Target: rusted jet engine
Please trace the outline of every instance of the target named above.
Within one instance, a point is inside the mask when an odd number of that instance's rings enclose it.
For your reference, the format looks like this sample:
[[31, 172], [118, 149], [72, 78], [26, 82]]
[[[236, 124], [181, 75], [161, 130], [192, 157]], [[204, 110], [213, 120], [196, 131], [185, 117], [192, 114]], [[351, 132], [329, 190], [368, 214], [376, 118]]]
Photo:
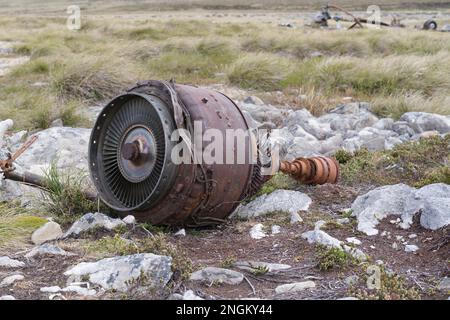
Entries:
[[[92, 180], [101, 199], [114, 210], [124, 213], [132, 213], [140, 220], [157, 224], [195, 226], [211, 225], [223, 222], [243, 200], [254, 195], [265, 181], [279, 170], [306, 184], [336, 183], [339, 175], [339, 167], [334, 159], [323, 157], [299, 158], [293, 161], [279, 161], [277, 155], [264, 145], [254, 135], [245, 133], [262, 131], [251, 126], [252, 120], [227, 96], [211, 90], [170, 82], [149, 80], [140, 83], [110, 101], [104, 108], [97, 119], [91, 135], [89, 150], [89, 166]], [[0, 162], [0, 169], [8, 179], [30, 183], [45, 188], [44, 179], [35, 176], [15, 174], [12, 162], [33, 141], [29, 141], [16, 155]], [[209, 150], [211, 142], [220, 136], [226, 137], [218, 143], [224, 154], [215, 155], [219, 161], [203, 161], [203, 152], [217, 153]], [[208, 139], [204, 137], [208, 129], [214, 129], [215, 136]], [[229, 132], [238, 133], [229, 138]]]
[[[91, 136], [89, 155], [91, 176], [102, 200], [117, 211], [124, 212], [133, 212], [138, 219], [160, 224], [197, 226], [221, 223], [236, 208], [240, 201], [255, 194], [261, 186], [271, 176], [262, 174], [263, 167], [259, 157], [260, 152], [259, 144], [248, 135], [241, 141], [233, 140], [231, 147], [223, 142], [223, 163], [204, 163], [200, 161], [187, 161], [177, 164], [172, 161], [175, 145], [183, 141], [183, 136], [176, 141], [171, 137], [174, 130], [181, 129], [195, 142], [200, 137], [200, 142], [194, 147], [199, 152], [207, 150], [209, 142], [202, 139], [193, 124], [200, 123], [202, 131], [213, 128], [224, 136], [230, 131], [247, 132], [251, 130], [250, 121], [234, 102], [223, 94], [210, 90], [169, 82], [147, 81], [141, 83], [109, 102], [99, 116]], [[292, 163], [273, 159], [270, 164], [274, 173], [279, 169], [306, 183], [335, 183], [338, 178], [338, 165], [333, 159], [319, 157], [308, 159], [298, 159]], [[238, 156], [245, 157], [242, 163], [235, 163]], [[236, 160], [232, 163], [224, 161], [230, 157]], [[190, 153], [187, 159], [196, 160]]]

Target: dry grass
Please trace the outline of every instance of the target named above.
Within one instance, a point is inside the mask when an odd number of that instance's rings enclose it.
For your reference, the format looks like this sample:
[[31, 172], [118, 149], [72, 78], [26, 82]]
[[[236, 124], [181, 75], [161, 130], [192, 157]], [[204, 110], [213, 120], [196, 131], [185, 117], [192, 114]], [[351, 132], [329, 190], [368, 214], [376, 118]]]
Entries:
[[[84, 121], [66, 109], [79, 110], [85, 106], [100, 103], [138, 80], [153, 78], [160, 79], [173, 78], [179, 82], [198, 84], [226, 83], [250, 90], [270, 102], [287, 103], [295, 107], [306, 107], [316, 116], [327, 110], [343, 97], [350, 96], [373, 103], [374, 110], [380, 115], [397, 117], [406, 110], [419, 110], [449, 114], [450, 70], [450, 34], [410, 30], [370, 30], [334, 31], [281, 28], [273, 24], [225, 22], [210, 23], [206, 20], [173, 19], [149, 20], [131, 18], [119, 24], [104, 18], [90, 18], [81, 31], [69, 31], [64, 26], [64, 18], [0, 17], [0, 40], [15, 40], [16, 55], [29, 55], [30, 61], [13, 69], [11, 73], [0, 78], [0, 118], [14, 118], [17, 129], [45, 127], [54, 119], [66, 115], [72, 125], [84, 125]], [[283, 94], [272, 94], [279, 89]]]

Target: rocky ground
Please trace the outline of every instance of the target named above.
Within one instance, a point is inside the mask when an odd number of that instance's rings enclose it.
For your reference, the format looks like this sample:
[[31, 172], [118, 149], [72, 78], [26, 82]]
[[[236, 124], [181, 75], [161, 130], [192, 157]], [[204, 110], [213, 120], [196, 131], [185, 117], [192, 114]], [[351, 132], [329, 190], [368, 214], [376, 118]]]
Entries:
[[[226, 224], [214, 228], [173, 230], [136, 222], [132, 215], [122, 219], [109, 217], [100, 213], [87, 213], [74, 222], [51, 217], [19, 241], [6, 238], [0, 247], [0, 299], [305, 299], [447, 299], [450, 291], [449, 262], [450, 185], [446, 179], [415, 185], [406, 179], [388, 185], [344, 179], [336, 185], [304, 186], [277, 175], [255, 198], [239, 207]], [[407, 112], [398, 120], [378, 118], [370, 112], [367, 104], [348, 100], [324, 116], [314, 117], [308, 111], [268, 105], [256, 97], [249, 97], [238, 102], [260, 127], [274, 129], [271, 143], [280, 145], [283, 158], [291, 159], [299, 156], [332, 155], [345, 150], [347, 155], [363, 150], [382, 152], [420, 141], [444, 141], [444, 153], [440, 165], [448, 169], [450, 149], [448, 134], [450, 130], [450, 117], [418, 112]], [[51, 128], [35, 133], [39, 138], [17, 162], [18, 170], [41, 174], [54, 160], [59, 169], [74, 169], [86, 172], [89, 129], [64, 127], [62, 122], [55, 122]], [[36, 190], [3, 180], [0, 189], [0, 201], [19, 201], [26, 210], [38, 212]], [[24, 132], [10, 133], [6, 129], [1, 153], [2, 159], [8, 151], [15, 151], [30, 133]], [[390, 176], [393, 168], [382, 167], [381, 173]], [[93, 119], [99, 109], [94, 107], [89, 110]], [[2, 122], [3, 128], [7, 129], [8, 123]]]

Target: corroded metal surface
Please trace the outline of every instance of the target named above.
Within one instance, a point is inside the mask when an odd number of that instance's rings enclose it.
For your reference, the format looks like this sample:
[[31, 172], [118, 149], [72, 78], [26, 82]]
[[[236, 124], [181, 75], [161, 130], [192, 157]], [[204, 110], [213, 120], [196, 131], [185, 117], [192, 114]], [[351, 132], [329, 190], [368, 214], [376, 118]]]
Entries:
[[[115, 99], [105, 107], [97, 121], [91, 140], [90, 159], [92, 177], [102, 199], [109, 205], [120, 212], [132, 212], [139, 220], [159, 224], [197, 226], [221, 223], [231, 213], [244, 197], [254, 193], [265, 180], [257, 180], [259, 165], [251, 163], [252, 153], [258, 151], [251, 149], [251, 137], [246, 137], [243, 146], [238, 144], [238, 140], [234, 141], [232, 149], [224, 147], [224, 161], [229, 155], [237, 159], [239, 150], [245, 150], [244, 164], [210, 163], [183, 163], [175, 165], [170, 161], [171, 148], [170, 141], [170, 134], [175, 128], [188, 130], [193, 142], [200, 138], [200, 150], [204, 150], [209, 143], [196, 135], [202, 134], [192, 129], [194, 121], [201, 124], [203, 130], [213, 128], [225, 136], [228, 129], [248, 131], [250, 129], [244, 115], [234, 102], [224, 95], [214, 91], [197, 87], [150, 80], [143, 82], [128, 90], [126, 94], [121, 96], [122, 100], [131, 103], [139, 97], [148, 109], [165, 108], [165, 114], [159, 109], [159, 122], [168, 125], [168, 130], [164, 130], [164, 135], [159, 138], [155, 136], [154, 143], [157, 147], [164, 143], [168, 148], [155, 152], [156, 162], [161, 158], [165, 164], [161, 166], [157, 182], [147, 189], [140, 202], [128, 201], [128, 193], [122, 188], [133, 188], [137, 183], [113, 167], [116, 160], [118, 166], [127, 164], [129, 174], [137, 175], [139, 168], [135, 165], [141, 157], [139, 146], [127, 133], [129, 129], [125, 128], [121, 129], [116, 125], [115, 118], [124, 106], [120, 99]], [[115, 174], [121, 173], [124, 179], [122, 184], [116, 184], [112, 187], [114, 176], [110, 179], [111, 171]], [[129, 122], [129, 126], [144, 125], [139, 117], [134, 117], [136, 123]], [[117, 136], [118, 143], [113, 143], [112, 139], [104, 139], [112, 129], [111, 137]], [[121, 151], [105, 150], [105, 143], [109, 149], [114, 145]], [[153, 133], [153, 127], [159, 123], [147, 125], [149, 132]], [[128, 114], [122, 118], [131, 119], [132, 115]], [[145, 139], [148, 145], [152, 139]], [[108, 162], [106, 167], [104, 163], [105, 157]], [[140, 184], [145, 187], [145, 179]], [[156, 104], [155, 99], [162, 103]]]
[[322, 157], [318, 157], [302, 158], [298, 158], [293, 161], [280, 161], [280, 171], [289, 175], [303, 183], [308, 184], [314, 184], [337, 183], [339, 176], [339, 166], [337, 162], [334, 158]]
[[[339, 166], [335, 159], [323, 157], [299, 158], [293, 161], [279, 161], [277, 155], [271, 154], [272, 167], [267, 175], [263, 175], [260, 154], [263, 149], [249, 132], [250, 122], [235, 103], [225, 95], [211, 90], [166, 82], [150, 80], [138, 84], [109, 102], [101, 112], [92, 131], [89, 150], [89, 165], [92, 180], [97, 189], [99, 197], [114, 210], [124, 214], [133, 213], [139, 220], [157, 224], [188, 226], [202, 226], [222, 223], [234, 210], [242, 200], [253, 196], [268, 179], [279, 170], [306, 184], [336, 183], [339, 176]], [[216, 162], [195, 161], [196, 154], [190, 149], [188, 156], [192, 161], [173, 162], [172, 153], [177, 143], [186, 142], [192, 148], [198, 149], [202, 155], [211, 142], [202, 135], [208, 129], [214, 129], [217, 134], [224, 138], [218, 145], [223, 145], [223, 159]], [[8, 159], [0, 161], [0, 168], [8, 179], [32, 184], [45, 189], [45, 179], [27, 173], [22, 175], [14, 173], [13, 162], [37, 138], [33, 138]], [[186, 133], [173, 141], [172, 134], [177, 129], [183, 129]], [[230, 129], [233, 133], [232, 140], [228, 141]], [[86, 197], [94, 199], [95, 195], [86, 193]], [[194, 126], [201, 126], [200, 131], [194, 130]]]

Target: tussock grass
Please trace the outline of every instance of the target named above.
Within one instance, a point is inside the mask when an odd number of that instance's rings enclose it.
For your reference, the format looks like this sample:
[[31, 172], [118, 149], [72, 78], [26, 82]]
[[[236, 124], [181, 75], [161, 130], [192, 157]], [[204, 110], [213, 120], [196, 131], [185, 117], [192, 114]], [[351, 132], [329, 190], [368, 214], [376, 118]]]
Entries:
[[[378, 114], [398, 117], [405, 110], [418, 110], [449, 114], [450, 70], [450, 34], [396, 29], [342, 31], [285, 28], [256, 22], [246, 23], [219, 21], [165, 18], [148, 20], [133, 18], [116, 23], [107, 19], [89, 17], [87, 25], [76, 33], [63, 27], [65, 22], [59, 18], [23, 18], [1, 17], [0, 40], [15, 40], [15, 55], [28, 55], [31, 61], [15, 68], [10, 74], [0, 78], [0, 117], [15, 119], [17, 129], [25, 128], [46, 127], [46, 114], [52, 117], [67, 104], [76, 105], [77, 110], [94, 103], [101, 103], [136, 81], [144, 79], [174, 79], [179, 82], [198, 84], [226, 83], [249, 90], [271, 102], [306, 108], [316, 115], [324, 113], [345, 95], [373, 103], [374, 109]], [[47, 86], [37, 88], [32, 85], [37, 82], [49, 83]], [[279, 90], [284, 94], [272, 94]]]
[[260, 53], [256, 54], [247, 54], [241, 57], [232, 64], [230, 66], [227, 72], [227, 76], [230, 83], [237, 86], [248, 89], [257, 89], [266, 91], [277, 90], [281, 88], [282, 81], [286, 78], [288, 70], [288, 63], [284, 59], [271, 55]]
[[112, 66], [107, 67], [103, 61], [89, 61], [78, 61], [69, 65], [60, 65], [51, 75], [51, 83], [52, 87], [56, 92], [57, 97], [62, 100], [73, 99], [77, 99], [89, 101], [101, 101], [114, 96], [121, 92], [130, 82], [127, 77], [122, 75]]
[[70, 172], [62, 173], [57, 169], [55, 161], [53, 162], [44, 174], [45, 180], [44, 182], [46, 191], [43, 194], [43, 206], [47, 211], [49, 213], [55, 216], [59, 221], [64, 223], [76, 220], [80, 216], [89, 212], [97, 212], [99, 204], [97, 202], [87, 199], [85, 193], [85, 188], [86, 177], [78, 173]]

